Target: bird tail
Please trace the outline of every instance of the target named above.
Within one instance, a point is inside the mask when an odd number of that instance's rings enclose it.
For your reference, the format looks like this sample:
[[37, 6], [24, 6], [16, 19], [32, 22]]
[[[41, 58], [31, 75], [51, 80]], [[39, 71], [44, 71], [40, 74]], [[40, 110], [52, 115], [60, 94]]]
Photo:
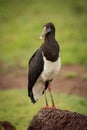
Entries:
[[41, 82], [36, 82], [31, 91], [30, 92], [29, 96], [31, 100], [33, 103], [37, 102], [44, 93], [45, 89], [44, 91], [43, 83]]

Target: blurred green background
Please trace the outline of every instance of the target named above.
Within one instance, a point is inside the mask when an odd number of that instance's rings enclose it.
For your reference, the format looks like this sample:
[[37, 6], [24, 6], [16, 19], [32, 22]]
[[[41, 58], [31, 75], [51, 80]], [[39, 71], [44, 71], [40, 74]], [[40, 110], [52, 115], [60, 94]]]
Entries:
[[[62, 65], [69, 65], [74, 64], [81, 65], [87, 67], [87, 12], [87, 0], [75, 0], [77, 1], [69, 0], [42, 0], [44, 1], [38, 0], [0, 0], [0, 74], [2, 74], [6, 72], [11, 69], [15, 68], [17, 66], [24, 67], [22, 68], [27, 68], [28, 62], [29, 59], [32, 54], [39, 47], [40, 47], [43, 41], [39, 41], [39, 37], [42, 31], [43, 25], [48, 22], [53, 22], [56, 28], [56, 38], [58, 41], [60, 45], [61, 51], [61, 59]], [[21, 90], [17, 89], [19, 90], [8, 90], [6, 91], [0, 90], [0, 120], [7, 120], [11, 122], [16, 126], [18, 130], [24, 130], [34, 115], [43, 105], [43, 102], [41, 101], [35, 105], [32, 105], [29, 101], [26, 90]], [[66, 109], [78, 112], [83, 114], [87, 114], [87, 100], [86, 98], [70, 96], [66, 95], [59, 95], [55, 93], [55, 97], [56, 101], [58, 107], [62, 109]]]
[[87, 23], [87, 1], [85, 0], [75, 0], [77, 1], [69, 0], [65, 0], [67, 1], [61, 0], [53, 0], [43, 1], [39, 0], [35, 1], [36, 0], [14, 0], [0, 0], [0, 60], [4, 67], [9, 67], [16, 66], [14, 65], [18, 64], [21, 66], [26, 67], [27, 66], [27, 62], [32, 53], [41, 45], [42, 41], [39, 41], [38, 38], [40, 35], [44, 24], [51, 21], [55, 24], [56, 30], [56, 39], [59, 41], [61, 49], [61, 54], [62, 64], [80, 64], [87, 65], [87, 29], [86, 31]]

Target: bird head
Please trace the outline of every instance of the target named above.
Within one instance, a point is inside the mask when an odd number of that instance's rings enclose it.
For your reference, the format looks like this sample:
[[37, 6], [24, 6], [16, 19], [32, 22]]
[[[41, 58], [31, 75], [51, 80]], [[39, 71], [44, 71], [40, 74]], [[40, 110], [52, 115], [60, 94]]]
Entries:
[[55, 28], [53, 24], [54, 23], [48, 23], [44, 25], [43, 30], [39, 38], [40, 39], [41, 39], [47, 35], [54, 34], [55, 36]]

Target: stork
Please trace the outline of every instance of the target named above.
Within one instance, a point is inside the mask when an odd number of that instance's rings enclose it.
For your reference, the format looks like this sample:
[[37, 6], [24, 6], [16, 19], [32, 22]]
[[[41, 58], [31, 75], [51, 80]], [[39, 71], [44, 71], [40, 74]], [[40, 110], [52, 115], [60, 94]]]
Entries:
[[44, 42], [38, 50], [36, 50], [36, 51], [32, 56], [29, 61], [28, 79], [28, 95], [33, 103], [37, 102], [40, 97], [44, 94], [45, 94], [46, 107], [48, 107], [48, 103], [46, 95], [46, 90], [48, 89], [50, 94], [52, 105], [54, 108], [55, 106], [52, 94], [50, 85], [52, 80], [56, 76], [59, 71], [61, 66], [60, 55], [60, 48], [58, 43], [55, 38], [55, 28], [53, 23], [50, 22], [44, 25], [42, 33], [39, 38], [41, 39], [44, 38]]

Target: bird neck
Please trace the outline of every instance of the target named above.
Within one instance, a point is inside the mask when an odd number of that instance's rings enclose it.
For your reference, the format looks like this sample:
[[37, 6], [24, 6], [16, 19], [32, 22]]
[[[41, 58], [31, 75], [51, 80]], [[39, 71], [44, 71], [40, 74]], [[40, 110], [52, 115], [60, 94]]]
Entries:
[[46, 34], [45, 38], [44, 39], [45, 43], [50, 43], [51, 40], [51, 42], [55, 40], [55, 34], [51, 33], [50, 34]]

